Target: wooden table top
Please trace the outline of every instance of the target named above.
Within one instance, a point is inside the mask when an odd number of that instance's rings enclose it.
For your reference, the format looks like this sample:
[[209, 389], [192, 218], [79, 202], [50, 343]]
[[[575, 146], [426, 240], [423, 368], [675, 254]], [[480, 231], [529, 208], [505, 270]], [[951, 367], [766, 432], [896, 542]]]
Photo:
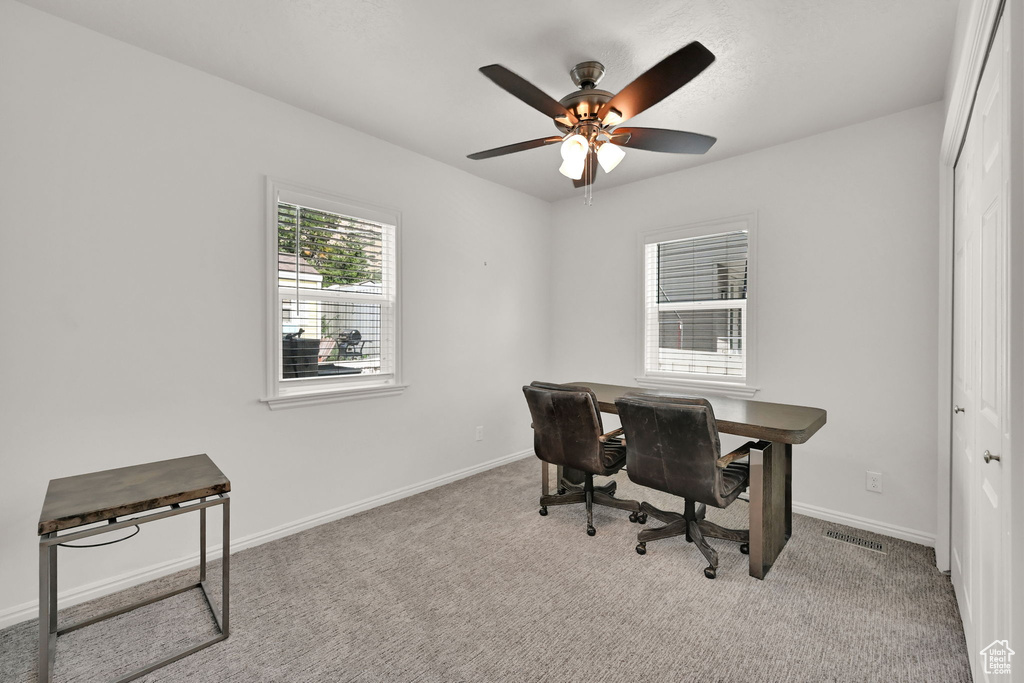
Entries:
[[230, 482], [206, 454], [178, 458], [50, 480], [40, 517], [38, 531], [39, 535], [62, 530], [210, 496], [230, 492]]
[[[791, 444], [803, 444], [826, 423], [827, 415], [825, 409], [715, 396], [701, 396], [711, 403], [720, 432], [752, 438]], [[690, 396], [700, 396], [693, 393], [685, 393], [680, 391], [604, 384], [589, 382], [572, 382], [571, 384], [589, 387], [595, 394], [602, 412], [618, 413], [613, 401], [629, 392], [651, 395]]]

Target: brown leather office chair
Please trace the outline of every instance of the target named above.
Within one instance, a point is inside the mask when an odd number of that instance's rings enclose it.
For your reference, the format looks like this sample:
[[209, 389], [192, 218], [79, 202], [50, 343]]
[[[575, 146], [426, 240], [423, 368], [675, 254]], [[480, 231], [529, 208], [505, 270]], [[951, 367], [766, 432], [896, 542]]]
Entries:
[[748, 464], [735, 462], [747, 456], [754, 441], [722, 457], [717, 424], [710, 403], [704, 399], [633, 394], [615, 401], [628, 445], [626, 470], [629, 477], [634, 483], [685, 498], [684, 514], [659, 510], [645, 501], [641, 505], [641, 510], [666, 523], [664, 527], [642, 530], [638, 535], [637, 553], [646, 554], [646, 542], [681, 535], [696, 545], [710, 564], [704, 571], [708, 578], [716, 578], [718, 555], [706, 542], [706, 536], [741, 542], [740, 552], [749, 553], [749, 531], [726, 529], [704, 519], [707, 504], [724, 509], [748, 486]]
[[[616, 485], [614, 481], [605, 486], [594, 487], [594, 476], [609, 476], [619, 471], [626, 463], [626, 447], [617, 436], [622, 429], [604, 434], [597, 399], [588, 387], [535, 382], [523, 388], [533, 420], [535, 454], [543, 462], [561, 466], [568, 475], [559, 482], [558, 494], [540, 496], [540, 515], [547, 515], [547, 506], [585, 502], [587, 517], [587, 533], [592, 536], [597, 532], [593, 524], [593, 505], [597, 504], [631, 511], [629, 521], [644, 523], [647, 515], [641, 513], [639, 501], [618, 499], [614, 497]], [[573, 483], [573, 479], [582, 480], [582, 486]], [[574, 472], [580, 473], [583, 477], [573, 477]]]

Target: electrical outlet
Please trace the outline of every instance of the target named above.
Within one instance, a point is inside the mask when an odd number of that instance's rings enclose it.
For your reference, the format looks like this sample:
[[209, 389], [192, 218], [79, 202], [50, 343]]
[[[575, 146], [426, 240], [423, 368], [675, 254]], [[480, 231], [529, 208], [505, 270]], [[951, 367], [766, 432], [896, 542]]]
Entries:
[[867, 471], [866, 474], [866, 490], [879, 493], [882, 493], [883, 489], [882, 484], [882, 473]]
[[475, 432], [475, 441], [482, 441], [484, 437], [484, 426], [477, 426]]

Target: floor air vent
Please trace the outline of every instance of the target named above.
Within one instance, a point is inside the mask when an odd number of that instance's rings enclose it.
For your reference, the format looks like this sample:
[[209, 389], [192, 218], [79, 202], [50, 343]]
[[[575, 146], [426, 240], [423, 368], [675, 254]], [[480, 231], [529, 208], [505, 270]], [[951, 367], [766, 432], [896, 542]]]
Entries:
[[834, 530], [829, 530], [824, 533], [824, 536], [846, 543], [854, 545], [883, 554], [887, 554], [887, 550], [884, 543], [869, 540], [846, 533]]

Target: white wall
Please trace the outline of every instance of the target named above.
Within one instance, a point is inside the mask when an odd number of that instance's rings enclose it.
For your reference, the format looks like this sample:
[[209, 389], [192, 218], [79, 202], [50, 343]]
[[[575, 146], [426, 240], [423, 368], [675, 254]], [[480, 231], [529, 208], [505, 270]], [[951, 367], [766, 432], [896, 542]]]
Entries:
[[[942, 105], [936, 104], [649, 181], [597, 193], [589, 209], [575, 199], [550, 206], [220, 80], [6, 0], [0, 0], [0, 307], [6, 321], [0, 338], [0, 623], [30, 616], [36, 593], [36, 520], [49, 478], [207, 451], [233, 480], [233, 536], [242, 539], [518, 453], [531, 445], [520, 385], [535, 378], [631, 383], [636, 373], [639, 231], [757, 211], [759, 223], [759, 399], [822, 406], [830, 421], [808, 444], [795, 448], [795, 497], [805, 510], [858, 518], [868, 527], [926, 541], [935, 534], [937, 174]], [[264, 179], [267, 174], [401, 210], [403, 217], [404, 361], [408, 392], [397, 397], [270, 412], [259, 400], [264, 386]], [[194, 521], [186, 517], [149, 526], [131, 543], [95, 551], [61, 551], [62, 594], [196, 552]], [[864, 470], [884, 472], [884, 494], [864, 491]], [[484, 442], [472, 441], [476, 424], [487, 428]]]
[[[635, 378], [640, 304], [638, 232], [757, 211], [759, 299], [757, 399], [815, 406], [828, 410], [828, 424], [807, 443], [794, 448], [794, 498], [804, 511], [854, 519], [858, 525], [925, 542], [935, 539], [936, 396], [935, 392], [937, 291], [938, 152], [943, 116], [942, 103], [937, 103], [738, 157], [595, 194], [591, 208], [574, 199], [556, 204], [553, 252], [552, 365], [553, 380], [591, 380], [630, 385]], [[865, 491], [865, 471], [883, 472], [883, 494]], [[622, 163], [643, 163], [644, 152], [632, 151]]]
[[[36, 524], [48, 479], [206, 451], [233, 481], [232, 535], [239, 539], [529, 449], [528, 415], [518, 386], [546, 374], [547, 340], [536, 334], [548, 321], [546, 279], [551, 206], [199, 72], [6, 0], [0, 0], [0, 307], [5, 321], [0, 330], [0, 520], [0, 620], [30, 616], [37, 589]], [[267, 174], [403, 212], [404, 362], [409, 389], [401, 396], [271, 412], [259, 399], [264, 391], [264, 179]], [[61, 593], [197, 551], [194, 515], [146, 526], [138, 539], [110, 549], [61, 552]], [[474, 442], [475, 426], [485, 425], [485, 440]]]

